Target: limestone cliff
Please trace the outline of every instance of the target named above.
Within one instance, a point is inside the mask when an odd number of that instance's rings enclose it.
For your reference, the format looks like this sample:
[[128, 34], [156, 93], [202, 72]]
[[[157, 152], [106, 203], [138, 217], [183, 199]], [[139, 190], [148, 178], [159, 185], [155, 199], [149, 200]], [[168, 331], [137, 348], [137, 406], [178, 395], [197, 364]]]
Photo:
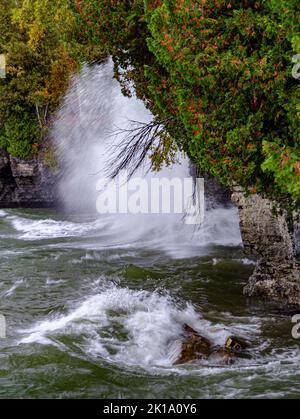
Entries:
[[0, 208], [17, 207], [52, 207], [56, 203], [55, 194], [55, 187], [57, 175], [53, 170], [49, 169], [42, 159], [35, 157], [28, 160], [23, 160], [9, 155], [4, 151], [0, 149]]
[[244, 291], [247, 296], [260, 296], [275, 301], [286, 304], [293, 304], [300, 305], [300, 271], [299, 264], [297, 260], [299, 228], [296, 219], [296, 214], [294, 220], [288, 220], [286, 214], [281, 214], [274, 212], [274, 204], [269, 199], [263, 198], [257, 194], [246, 196], [242, 189], [236, 188], [232, 197], [233, 201], [238, 205], [240, 217], [240, 223], [244, 246], [246, 253], [258, 256], [258, 264]]

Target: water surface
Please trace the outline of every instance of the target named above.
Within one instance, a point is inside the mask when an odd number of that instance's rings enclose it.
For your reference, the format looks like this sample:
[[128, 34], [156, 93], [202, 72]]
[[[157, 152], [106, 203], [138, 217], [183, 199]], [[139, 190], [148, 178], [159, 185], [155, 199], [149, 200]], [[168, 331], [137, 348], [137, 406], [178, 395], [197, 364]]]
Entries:
[[[108, 217], [74, 216], [46, 210], [9, 210], [0, 212], [0, 312], [7, 317], [7, 339], [0, 340], [0, 397], [61, 398], [243, 398], [247, 397], [264, 398], [299, 398], [299, 342], [291, 338], [291, 312], [281, 310], [278, 306], [258, 300], [248, 300], [242, 294], [242, 289], [254, 268], [254, 263], [243, 255], [237, 224], [236, 214], [231, 210], [219, 210], [210, 213], [205, 228], [199, 232], [188, 231], [181, 224], [128, 222], [112, 220]], [[172, 363], [180, 348], [180, 334], [183, 323], [188, 323], [216, 344], [222, 344], [228, 335], [235, 334], [247, 338], [251, 345], [251, 359], [242, 360], [230, 367], [222, 367], [212, 361], [174, 367]]]

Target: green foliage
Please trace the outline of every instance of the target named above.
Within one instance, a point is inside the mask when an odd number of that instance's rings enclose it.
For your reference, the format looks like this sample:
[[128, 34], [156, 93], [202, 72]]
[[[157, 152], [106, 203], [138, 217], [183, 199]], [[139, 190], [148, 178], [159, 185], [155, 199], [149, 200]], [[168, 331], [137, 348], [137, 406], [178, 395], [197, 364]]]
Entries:
[[281, 147], [275, 143], [266, 143], [263, 144], [263, 149], [266, 156], [266, 159], [262, 166], [264, 170], [273, 173], [275, 178], [276, 183], [282, 191], [288, 192], [296, 200], [300, 201], [300, 170], [299, 151], [290, 147]]
[[300, 5], [299, 0], [266, 0], [266, 2], [270, 7], [273, 12], [277, 14], [282, 23], [288, 31], [288, 37], [292, 44], [293, 48], [296, 53], [300, 53], [300, 36], [299, 23]]
[[[300, 51], [300, 6], [298, 0], [237, 0], [233, 2], [221, 0], [24, 0], [17, 2], [10, 0], [0, 0], [0, 50], [8, 55], [8, 78], [0, 82], [0, 130], [1, 142], [18, 154], [30, 153], [28, 145], [41, 141], [35, 137], [37, 124], [40, 137], [49, 123], [49, 116], [57, 107], [71, 72], [75, 71], [79, 60], [98, 61], [111, 54], [115, 64], [115, 77], [121, 82], [124, 94], [131, 95], [133, 86], [138, 97], [143, 100], [157, 121], [166, 121], [166, 135], [157, 149], [153, 150], [152, 157], [156, 169], [164, 163], [168, 164], [174, 157], [175, 144], [186, 152], [201, 169], [217, 177], [226, 185], [238, 184], [252, 191], [259, 191], [296, 202], [299, 198], [300, 81], [292, 77], [292, 57]], [[16, 135], [13, 126], [19, 127], [23, 134]], [[22, 146], [14, 146], [13, 136]]]
[[143, 0], [77, 0], [72, 0], [73, 10], [76, 17], [77, 29], [79, 32], [79, 39], [84, 39], [87, 44], [95, 46], [100, 45], [105, 53], [113, 57], [115, 64], [115, 76], [121, 83], [124, 90], [124, 94], [131, 95], [129, 86], [132, 82], [139, 96], [146, 101], [145, 90], [143, 86], [144, 78], [144, 63], [147, 62], [150, 64], [152, 60], [152, 55], [148, 49], [146, 42], [146, 32], [147, 28], [143, 16]]
[[5, 146], [10, 153], [22, 157], [28, 157], [34, 152], [45, 147], [45, 135], [51, 121], [51, 116], [57, 108], [69, 82], [70, 75], [78, 69], [78, 61], [84, 56], [91, 60], [95, 58], [95, 53], [100, 58], [100, 48], [88, 47], [83, 46], [77, 36], [74, 14], [70, 9], [68, 0], [0, 0], [0, 53], [5, 53], [7, 65], [6, 78], [0, 80], [0, 127], [1, 147]]
[[281, 156], [273, 149], [262, 145], [276, 143], [280, 149], [294, 157], [295, 163], [299, 162], [299, 100], [300, 96], [299, 81], [292, 77], [292, 57], [299, 49], [299, 0], [264, 0], [260, 1], [244, 0], [230, 2], [223, 0], [148, 0], [143, 1], [83, 0], [76, 2], [75, 7], [78, 25], [88, 33], [89, 43], [103, 44], [106, 52], [112, 55], [116, 65], [116, 73], [127, 92], [133, 82], [138, 94], [158, 119], [169, 118], [168, 133], [201, 169], [217, 177], [226, 185], [239, 184], [251, 190], [256, 190], [277, 196], [280, 192], [284, 198], [288, 192], [292, 200], [298, 200], [299, 171], [291, 169], [289, 176], [280, 176]]
[[276, 136], [282, 145], [295, 144], [299, 137], [299, 122], [294, 106], [299, 100], [299, 91], [298, 82], [291, 77], [291, 61], [293, 50], [288, 40], [289, 30], [279, 22], [277, 16], [259, 2], [234, 2], [229, 9], [227, 1], [206, 1], [202, 9], [200, 0], [166, 1], [147, 15], [151, 35], [147, 44], [160, 63], [168, 72], [169, 88], [175, 101], [177, 115], [184, 124], [188, 139], [186, 147], [189, 153], [203, 170], [210, 172], [228, 185], [237, 184], [247, 187], [254, 187], [264, 191], [271, 186], [261, 169], [264, 158], [262, 147], [263, 141], [272, 141]]
[[9, 118], [3, 125], [1, 130], [0, 141], [0, 147], [5, 149], [14, 156], [22, 158], [26, 158], [33, 154], [37, 150], [34, 146], [34, 142], [38, 135], [38, 126], [34, 123], [32, 119], [29, 115], [23, 114], [21, 118]]

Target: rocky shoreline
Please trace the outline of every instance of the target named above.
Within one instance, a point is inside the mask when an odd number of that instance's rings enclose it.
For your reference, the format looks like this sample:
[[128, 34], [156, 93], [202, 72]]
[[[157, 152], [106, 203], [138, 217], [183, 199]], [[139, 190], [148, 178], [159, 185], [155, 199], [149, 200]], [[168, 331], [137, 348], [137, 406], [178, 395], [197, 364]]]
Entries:
[[55, 170], [49, 168], [45, 162], [40, 157], [34, 157], [28, 160], [23, 160], [19, 158], [13, 157], [3, 150], [0, 150], [0, 208], [14, 208], [18, 207], [33, 208], [49, 208], [57, 206], [57, 200], [55, 190], [57, 182], [58, 174]]
[[284, 214], [276, 213], [276, 207], [275, 203], [257, 194], [247, 196], [241, 188], [235, 188], [232, 197], [233, 202], [238, 206], [240, 218], [240, 225], [245, 254], [254, 255], [258, 258], [258, 263], [256, 268], [247, 285], [244, 289], [244, 294], [250, 297], [258, 296], [284, 304], [293, 305], [300, 305], [300, 276], [299, 249], [299, 229], [298, 214], [294, 216], [294, 220], [288, 221], [288, 217]]

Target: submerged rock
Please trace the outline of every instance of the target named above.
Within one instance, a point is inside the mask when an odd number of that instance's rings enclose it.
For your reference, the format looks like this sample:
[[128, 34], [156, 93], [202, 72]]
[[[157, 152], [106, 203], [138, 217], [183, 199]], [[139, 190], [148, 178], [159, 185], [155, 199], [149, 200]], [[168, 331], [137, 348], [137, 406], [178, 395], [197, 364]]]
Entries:
[[205, 338], [199, 335], [199, 333], [197, 332], [188, 325], [184, 325], [184, 330], [185, 338], [182, 344], [181, 353], [179, 359], [175, 363], [175, 365], [188, 363], [189, 362], [203, 359], [208, 358], [211, 349], [211, 345], [209, 341]]
[[233, 352], [223, 347], [217, 347], [212, 350], [208, 360], [216, 362], [219, 365], [223, 366], [224, 365], [230, 365], [234, 364], [235, 360], [235, 356]]
[[249, 347], [248, 343], [244, 340], [240, 338], [233, 336], [229, 336], [231, 337], [228, 337], [225, 343], [225, 348], [228, 350], [230, 350], [236, 353], [240, 353], [241, 351], [245, 350]]
[[245, 352], [249, 346], [248, 343], [244, 340], [240, 338], [233, 336], [229, 336], [226, 341], [224, 347], [215, 347], [210, 355], [209, 360], [214, 359], [222, 365], [230, 365], [234, 363], [238, 358], [250, 358], [249, 353]]
[[185, 338], [183, 342], [180, 356], [174, 364], [177, 365], [183, 364], [198, 360], [209, 359], [214, 359], [222, 365], [229, 365], [234, 363], [237, 358], [249, 358], [249, 354], [245, 351], [249, 346], [246, 341], [240, 338], [233, 336], [228, 337], [223, 347], [221, 346], [212, 348], [211, 343], [192, 328], [185, 324], [183, 328], [184, 330]]

